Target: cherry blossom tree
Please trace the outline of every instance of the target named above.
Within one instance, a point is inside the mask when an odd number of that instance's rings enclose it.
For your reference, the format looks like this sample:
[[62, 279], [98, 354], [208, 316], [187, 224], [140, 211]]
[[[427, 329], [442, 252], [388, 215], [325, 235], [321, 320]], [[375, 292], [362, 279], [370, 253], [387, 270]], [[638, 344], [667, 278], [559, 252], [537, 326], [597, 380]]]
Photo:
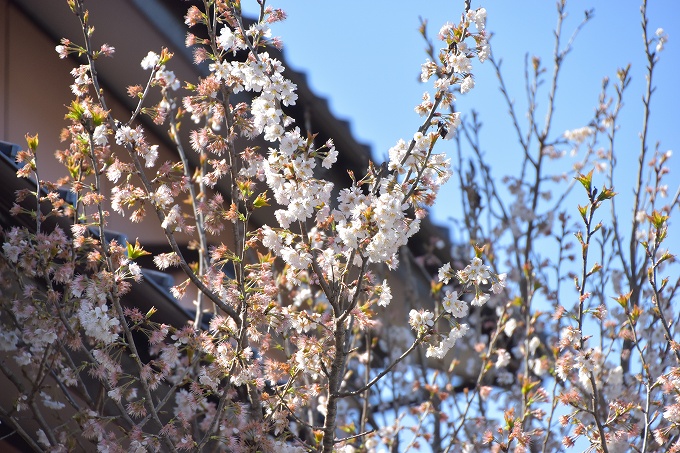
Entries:
[[[483, 362], [477, 386], [463, 398], [466, 405], [456, 413], [465, 416], [476, 406], [478, 417], [494, 409], [504, 414], [502, 423], [483, 417], [466, 421], [471, 452], [483, 444], [493, 451], [556, 451], [565, 449], [601, 451], [678, 451], [677, 423], [670, 412], [677, 402], [677, 315], [674, 308], [679, 279], [668, 243], [669, 218], [678, 207], [679, 188], [669, 189], [667, 182], [671, 152], [650, 145], [649, 124], [655, 73], [668, 37], [661, 28], [651, 33], [645, 0], [641, 6], [642, 40], [640, 48], [647, 62], [637, 157], [638, 169], [636, 175], [617, 174], [617, 160], [634, 153], [629, 144], [618, 141], [623, 107], [632, 75], [631, 65], [618, 69], [613, 77], [605, 77], [592, 119], [583, 127], [555, 135], [555, 96], [562, 69], [582, 28], [592, 19], [592, 11], [586, 11], [582, 21], [571, 33], [564, 31], [567, 1], [558, 2], [554, 50], [548, 67], [539, 56], [525, 60], [527, 110], [524, 116], [517, 111], [499, 59], [492, 55], [489, 59], [496, 72], [514, 129], [521, 162], [519, 175], [495, 174], [490, 156], [484, 152], [481, 119], [474, 111], [462, 124], [457, 135], [457, 174], [465, 216], [459, 221], [471, 242], [489, 245], [486, 254], [492, 272], [508, 271], [505, 305], [498, 305], [498, 326], [480, 345]], [[539, 116], [537, 106], [542, 103], [546, 116]], [[476, 434], [481, 426], [487, 432], [482, 436]], [[548, 86], [542, 99], [540, 86]], [[445, 379], [435, 385], [445, 389]], [[625, 227], [624, 215], [632, 217]]]
[[[560, 1], [551, 74], [537, 58], [527, 63], [528, 124], [520, 120], [487, 39], [486, 10], [466, 3], [458, 21], [443, 24], [433, 41], [422, 24], [429, 55], [420, 72], [428, 88], [416, 110], [423, 118], [421, 127], [389, 150], [389, 160], [348, 176], [344, 187], [321, 177], [342, 152], [331, 140], [321, 143], [285, 112], [297, 102], [296, 87], [269, 49], [280, 44], [268, 27], [286, 15], [259, 0], [261, 15], [252, 23], [242, 18], [239, 0], [208, 1], [187, 8], [187, 44], [210, 74], [195, 81], [180, 81], [172, 71], [172, 54], [166, 49], [153, 50], [140, 62], [149, 79], [127, 89], [138, 105], [128, 118], [114, 118], [97, 73], [98, 58], [115, 56], [113, 46], [92, 47], [93, 29], [83, 0], [67, 0], [83, 35], [64, 39], [56, 48], [59, 57], [79, 56], [63, 135], [69, 146], [56, 153], [66, 176], [55, 182], [40, 179], [38, 136], [27, 136], [27, 149], [18, 153], [19, 174], [35, 186], [18, 194], [12, 214], [30, 221], [2, 232], [0, 369], [18, 395], [13, 407], [0, 408], [2, 419], [36, 451], [399, 451], [557, 451], [571, 446], [600, 452], [680, 450], [678, 350], [671, 253], [666, 250], [669, 219], [678, 206], [679, 191], [669, 199], [666, 177], [670, 152], [650, 151], [647, 134], [655, 68], [667, 39], [662, 30], [650, 34], [643, 2], [644, 51], [649, 63], [631, 230], [618, 221], [615, 186], [617, 122], [630, 77], [630, 68], [618, 70], [613, 87], [605, 80], [595, 116], [588, 126], [555, 136], [551, 128], [559, 71], [589, 13], [566, 42], [561, 31], [567, 3]], [[406, 246], [451, 175], [461, 188], [465, 237], [457, 261], [443, 264], [432, 276], [432, 304], [410, 311], [400, 327], [380, 322], [393, 297], [389, 282], [375, 271], [419, 262], [408, 258]], [[152, 257], [157, 269], [179, 268], [185, 279], [171, 289], [177, 298], [196, 292], [195, 318], [180, 326], [160, 322], [154, 309], [145, 313], [124, 297], [145, 277], [137, 260], [148, 254], [143, 244], [112, 239], [106, 220], [118, 214], [134, 222], [156, 215], [171, 252]], [[455, 110], [456, 95], [475, 89], [473, 64], [486, 61], [496, 69], [523, 155], [522, 174], [497, 178], [480, 144], [480, 121]], [[163, 162], [139, 119], [144, 115], [167, 128], [174, 145], [175, 160]], [[549, 82], [547, 118], [536, 117], [537, 86]], [[199, 260], [192, 264], [177, 239], [186, 234], [195, 242]], [[547, 160], [568, 160], [570, 152], [581, 160], [567, 163], [566, 173], [548, 174]], [[257, 224], [255, 215], [272, 205], [271, 224]], [[232, 230], [233, 243], [215, 243], [224, 229]], [[454, 171], [442, 147], [446, 139], [453, 149]], [[567, 206], [576, 199], [578, 218], [572, 219]]]

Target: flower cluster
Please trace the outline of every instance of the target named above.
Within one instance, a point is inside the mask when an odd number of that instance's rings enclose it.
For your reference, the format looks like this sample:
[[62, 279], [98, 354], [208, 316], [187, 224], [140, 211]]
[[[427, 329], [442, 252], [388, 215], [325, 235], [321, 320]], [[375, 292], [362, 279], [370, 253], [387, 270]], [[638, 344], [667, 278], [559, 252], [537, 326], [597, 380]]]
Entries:
[[[56, 49], [61, 59], [76, 53], [88, 61], [73, 69], [63, 149], [55, 153], [67, 174], [54, 183], [37, 176], [37, 137], [27, 137], [28, 150], [18, 153], [19, 175], [30, 179], [31, 189], [21, 190], [11, 211], [22, 225], [5, 230], [0, 255], [0, 352], [0, 371], [16, 389], [13, 408], [6, 408], [8, 421], [19, 424], [33, 415], [41, 428], [25, 437], [35, 449], [62, 450], [77, 443], [103, 451], [354, 451], [403, 450], [401, 433], [413, 426], [409, 449], [419, 449], [422, 441], [440, 450], [527, 451], [531, 443], [551, 452], [586, 442], [585, 450], [676, 450], [680, 419], [680, 381], [676, 289], [665, 274], [673, 258], [663, 247], [678, 198], [664, 181], [671, 152], [640, 156], [651, 177], [637, 181], [630, 244], [616, 221], [611, 229], [592, 221], [598, 206], [615, 195], [610, 188], [593, 189], [592, 174], [575, 176], [587, 193], [586, 203], [577, 209], [583, 224], [573, 225], [567, 213], [544, 184], [565, 181], [569, 173], [545, 175], [544, 160], [558, 161], [572, 147], [588, 147], [583, 161], [572, 165], [577, 171], [592, 162], [613, 181], [614, 151], [594, 147], [606, 131], [613, 149], [622, 94], [628, 85], [628, 69], [619, 71], [613, 98], [604, 89], [592, 122], [556, 137], [542, 135], [533, 109], [528, 134], [519, 134], [524, 153], [521, 176], [505, 178], [510, 201], [506, 204], [475, 137], [480, 125], [452, 110], [457, 96], [475, 89], [474, 67], [490, 58], [485, 8], [467, 8], [458, 23], [444, 24], [420, 69], [422, 82], [431, 84], [415, 109], [423, 121], [417, 131], [387, 150], [387, 162], [350, 173], [346, 186], [339, 186], [345, 171], [327, 175], [342, 157], [333, 140], [314, 134], [315, 122], [296, 123], [298, 94], [275, 50], [281, 44], [269, 27], [286, 15], [260, 2], [260, 19], [244, 23], [239, 2], [209, 2], [189, 8], [184, 22], [192, 29], [185, 42], [204, 71], [199, 79], [182, 83], [171, 69], [169, 50], [150, 52], [140, 61], [148, 79], [126, 89], [136, 105], [127, 119], [116, 119], [95, 71], [97, 57], [113, 55], [112, 46], [91, 47], [93, 29], [82, 0], [67, 2], [83, 26], [83, 46], [64, 39]], [[457, 174], [463, 190], [465, 243], [476, 244], [470, 263], [460, 262], [468, 247], [443, 266], [435, 242], [422, 244], [426, 255], [408, 259], [409, 270], [395, 278], [394, 269], [452, 171], [450, 160], [437, 149], [460, 130]], [[145, 313], [127, 297], [144, 275], [138, 258], [150, 253], [109, 234], [110, 215], [125, 214], [135, 223], [155, 214], [168, 248], [152, 257], [159, 270], [177, 266], [185, 277], [168, 291], [192, 310], [186, 325], [166, 325], [185, 311], [156, 313], [169, 299], [153, 300]], [[660, 28], [646, 43], [649, 77], [669, 37]], [[139, 120], [145, 114], [158, 127], [167, 127], [175, 158]], [[537, 57], [532, 60], [537, 87], [545, 70]], [[421, 361], [410, 360], [409, 355], [421, 345], [426, 351]], [[565, 297], [567, 280], [575, 281], [575, 297]], [[517, 130], [523, 128], [504, 89]], [[60, 413], [59, 425], [50, 425], [48, 412]], [[527, 83], [532, 107], [538, 93]], [[559, 18], [565, 18], [564, 2], [558, 2]], [[540, 143], [537, 156], [530, 155], [534, 142]], [[161, 100], [148, 106], [154, 90]], [[603, 263], [592, 263], [595, 248]], [[464, 157], [468, 145], [476, 157]]]
[[119, 320], [115, 317], [110, 316], [108, 312], [108, 306], [104, 304], [99, 306], [94, 307], [89, 301], [83, 300], [79, 311], [78, 312], [78, 317], [86, 335], [107, 345], [112, 343], [117, 339], [119, 330]]

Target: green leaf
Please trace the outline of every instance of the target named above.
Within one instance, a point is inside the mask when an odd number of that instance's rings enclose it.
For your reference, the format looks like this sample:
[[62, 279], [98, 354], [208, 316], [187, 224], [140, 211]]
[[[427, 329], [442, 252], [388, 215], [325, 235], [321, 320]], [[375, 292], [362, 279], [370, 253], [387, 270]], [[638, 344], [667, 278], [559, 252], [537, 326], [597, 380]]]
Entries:
[[662, 263], [664, 261], [675, 258], [676, 257], [667, 250], [665, 251], [664, 251], [662, 255], [659, 259], [657, 263], [658, 264]]
[[593, 170], [592, 170], [586, 175], [582, 175], [584, 174], [578, 173], [580, 174], [574, 178], [581, 183], [586, 190], [589, 196], [589, 198], [592, 191], [592, 178]]
[[582, 246], [584, 245], [583, 237], [581, 232], [579, 231], [577, 231], [574, 235]]
[[127, 247], [127, 254], [129, 259], [134, 260], [142, 256], [150, 255], [150, 252], [143, 250], [139, 242], [137, 238], [134, 245], [133, 245], [126, 241]]
[[253, 202], [253, 207], [258, 208], [271, 205], [268, 203], [267, 192], [266, 191], [263, 193], [259, 194], [255, 200]]
[[84, 112], [84, 108], [78, 101], [74, 100], [68, 108], [68, 112], [65, 116], [66, 119], [70, 119], [76, 122], [81, 122]]
[[600, 202], [613, 198], [616, 194], [616, 192], [615, 192], [610, 188], [603, 187], [602, 190], [597, 197], [597, 201]]
[[630, 298], [632, 294], [632, 291], [628, 292], [629, 293], [619, 295], [618, 297], [613, 298], [622, 308], [626, 309], [627, 306]]
[[39, 142], [38, 134], [31, 136], [27, 134], [26, 133], [25, 139], [26, 137], [27, 144], [31, 151], [35, 154], [36, 151], [38, 146]]
[[588, 212], [588, 206], [584, 206], [578, 205], [578, 210], [580, 214], [584, 221], [586, 220], [587, 210]]
[[602, 222], [599, 222], [593, 229], [591, 233], [591, 235], [596, 233], [597, 231], [601, 229], [603, 225]]
[[148, 311], [145, 317], [147, 320], [151, 318], [157, 311], [156, 307], [151, 307]]
[[661, 214], [658, 210], [654, 210], [652, 214], [647, 216], [647, 217], [650, 222], [656, 229], [660, 229], [668, 219], [668, 217], [669, 216]]
[[587, 276], [593, 275], [594, 273], [598, 272], [602, 269], [602, 265], [599, 264], [599, 263], [595, 263], [597, 264], [594, 264], [590, 271], [587, 274]]
[[174, 54], [167, 49], [167, 48], [163, 47], [159, 59], [158, 65], [161, 66], [167, 64]]

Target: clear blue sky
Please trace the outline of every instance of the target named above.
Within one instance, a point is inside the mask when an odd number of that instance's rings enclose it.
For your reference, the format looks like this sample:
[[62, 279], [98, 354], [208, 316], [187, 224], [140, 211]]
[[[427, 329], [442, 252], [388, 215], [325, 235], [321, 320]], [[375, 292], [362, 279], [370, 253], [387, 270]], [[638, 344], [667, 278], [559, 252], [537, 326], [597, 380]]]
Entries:
[[[349, 120], [356, 138], [370, 145], [379, 161], [399, 138], [409, 139], [419, 124], [420, 118], [412, 111], [426, 87], [417, 81], [421, 63], [425, 60], [424, 43], [418, 32], [419, 16], [428, 20], [430, 32], [433, 37], [445, 21], [457, 22], [463, 6], [463, 0], [387, 1], [346, 0], [341, 2], [313, 0], [272, 0], [267, 3], [288, 12], [288, 20], [273, 27], [273, 34], [283, 38], [285, 55], [291, 67], [307, 73], [312, 89], [319, 95], [328, 98], [332, 110], [338, 117]], [[645, 85], [640, 18], [640, 2], [635, 0], [572, 0], [567, 5], [569, 15], [564, 26], [566, 38], [581, 20], [586, 9], [594, 8], [594, 17], [577, 38], [573, 52], [567, 58], [559, 85], [554, 134], [586, 125], [595, 108], [603, 76], [615, 77], [616, 69], [631, 63], [633, 78], [626, 100], [625, 121], [619, 136], [619, 192], [631, 193], [632, 189], [624, 184], [632, 182], [639, 148], [638, 134], [642, 123], [641, 99]], [[473, 8], [483, 6], [488, 10], [487, 29], [494, 34], [492, 48], [495, 56], [503, 59], [506, 82], [522, 116], [525, 97], [523, 89], [524, 54], [538, 55], [550, 69], [556, 16], [555, 2], [551, 0], [488, 0], [484, 2], [472, 1]], [[670, 193], [677, 189], [680, 171], [680, 123], [677, 109], [680, 104], [678, 77], [680, 70], [680, 2], [673, 0], [652, 0], [648, 7], [651, 34], [660, 26], [668, 33], [669, 39], [655, 74], [657, 90], [653, 97], [651, 141], [660, 140], [662, 150], [675, 150], [671, 166], [675, 184], [670, 184]], [[483, 147], [491, 158], [493, 170], [499, 177], [519, 162], [519, 148], [490, 63], [480, 64], [472, 65], [477, 82], [474, 92], [459, 97], [457, 108], [464, 113], [474, 109], [480, 112], [484, 124]], [[458, 212], [459, 197], [450, 181], [433, 213], [435, 220], [445, 223], [447, 218]], [[539, 96], [539, 117], [543, 119], [545, 104], [545, 87]], [[253, 12], [254, 1], [243, 0], [244, 10]], [[449, 142], [439, 151], [454, 151], [453, 143]], [[602, 175], [596, 185], [605, 182]]]

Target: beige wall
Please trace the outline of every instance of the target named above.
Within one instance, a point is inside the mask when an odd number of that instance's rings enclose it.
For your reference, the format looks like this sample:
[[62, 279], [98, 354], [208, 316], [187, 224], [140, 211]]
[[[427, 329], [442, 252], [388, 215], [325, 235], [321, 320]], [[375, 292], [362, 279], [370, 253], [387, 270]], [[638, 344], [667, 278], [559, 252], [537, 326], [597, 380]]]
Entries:
[[[60, 130], [64, 125], [65, 104], [69, 102], [70, 71], [72, 63], [67, 60], [55, 60], [54, 43], [48, 39], [11, 4], [6, 0], [1, 0], [3, 12], [0, 34], [2, 38], [1, 45], [2, 71], [1, 80], [2, 120], [0, 124], [0, 136], [5, 141], [16, 143], [23, 147], [26, 143], [24, 137], [26, 133], [40, 133], [41, 149], [45, 151], [46, 160], [56, 161], [47, 150], [56, 149], [59, 145], [58, 139]], [[44, 177], [53, 177], [58, 174], [55, 165], [51, 165]]]
[[0, 139], [6, 139], [6, 112], [8, 108], [6, 101], [6, 92], [7, 86], [6, 82], [9, 69], [8, 64], [8, 47], [9, 41], [7, 37], [8, 33], [8, 26], [10, 18], [9, 13], [10, 6], [7, 0], [0, 0]]
[[[50, 37], [17, 7], [7, 0], [0, 0], [0, 140], [19, 144], [22, 148], [26, 145], [25, 134], [39, 134], [40, 140], [38, 160], [41, 179], [54, 181], [65, 174], [65, 169], [54, 159], [54, 151], [68, 146], [59, 141], [60, 131], [68, 124], [64, 119], [68, 106], [74, 97], [68, 86], [74, 82], [70, 72], [78, 63], [72, 59], [59, 59], [54, 47], [58, 44], [58, 39]], [[161, 39], [152, 27], [142, 25], [139, 13], [124, 1], [117, 1], [114, 9], [118, 15], [129, 15], [125, 22], [112, 18], [110, 11], [92, 12], [93, 20], [99, 19], [101, 24], [97, 23], [94, 41], [98, 43], [107, 42], [115, 46], [120, 55], [101, 60], [104, 85], [108, 103], [115, 117], [125, 121], [130, 115], [130, 107], [122, 104], [107, 88], [106, 77], [117, 80], [123, 79], [123, 85], [145, 82], [144, 77], [149, 75], [139, 67], [139, 62], [149, 49], [159, 50]], [[158, 229], [160, 224], [154, 213], [150, 210], [146, 220], [140, 224], [131, 224], [126, 218], [112, 212], [109, 221], [109, 228], [126, 233], [131, 240], [138, 236], [143, 244], [167, 244], [166, 240]], [[151, 125], [145, 125], [150, 143], [161, 145], [161, 156], [159, 162], [176, 159], [170, 149], [164, 146], [167, 141], [163, 130], [158, 131], [160, 135], [155, 135], [149, 131]], [[176, 57], [172, 63], [177, 67], [180, 80], [196, 78], [186, 61]], [[114, 26], [112, 22], [128, 24], [133, 32], [123, 33], [118, 29], [117, 37], [107, 36], [106, 29]], [[229, 242], [232, 235], [228, 232], [224, 237], [216, 238], [214, 242]], [[77, 24], [77, 19], [69, 13], [66, 18]], [[102, 9], [100, 2], [93, 2], [92, 7]], [[122, 148], [114, 146], [114, 152], [123, 152]], [[187, 238], [179, 237], [180, 242], [187, 243]], [[117, 62], [125, 68], [111, 66]], [[64, 1], [62, 8], [68, 9]], [[104, 177], [103, 184], [108, 184]], [[117, 86], [118, 90], [126, 88]]]

